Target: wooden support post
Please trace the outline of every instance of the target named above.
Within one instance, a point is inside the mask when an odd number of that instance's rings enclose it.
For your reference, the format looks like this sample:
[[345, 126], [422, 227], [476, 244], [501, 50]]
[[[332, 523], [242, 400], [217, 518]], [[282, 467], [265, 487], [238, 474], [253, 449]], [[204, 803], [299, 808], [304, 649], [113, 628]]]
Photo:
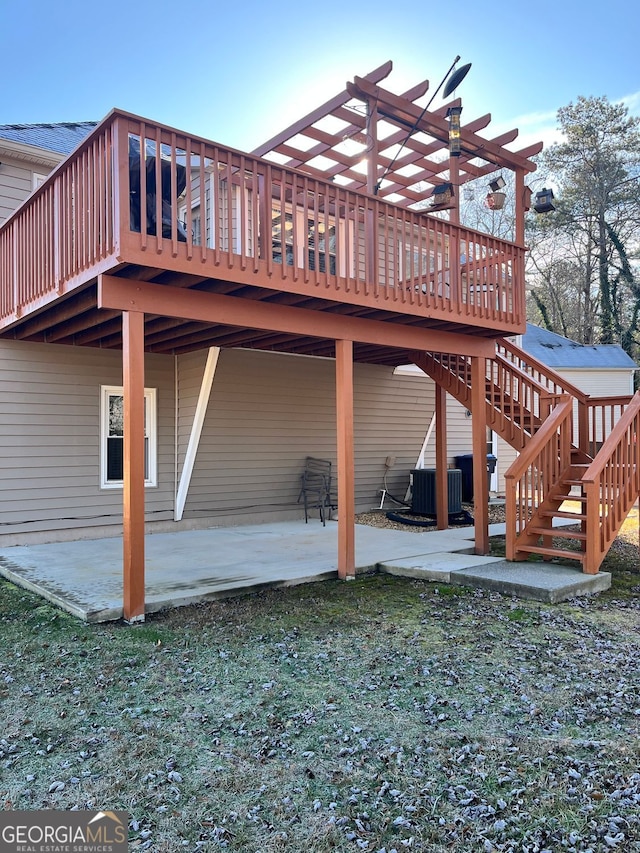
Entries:
[[[525, 248], [525, 214], [529, 207], [530, 192], [524, 183], [525, 173], [522, 168], [516, 168], [515, 173], [515, 225], [514, 229], [515, 243], [520, 247]], [[515, 297], [517, 301], [515, 313], [516, 320], [524, 324], [526, 320], [526, 299], [524, 254], [521, 253], [517, 262], [517, 267], [514, 271], [517, 280], [523, 285], [516, 289]]]
[[485, 555], [489, 553], [488, 518], [488, 480], [486, 456], [487, 452], [486, 397], [486, 363], [484, 358], [478, 357], [471, 357], [471, 389], [473, 476], [475, 532], [475, 553]]
[[123, 613], [125, 621], [132, 623], [144, 621], [145, 615], [144, 514], [145, 447], [144, 436], [144, 313], [124, 311], [123, 316], [123, 386], [124, 432], [123, 449], [124, 455], [123, 516]]
[[378, 119], [377, 102], [371, 99], [367, 101], [367, 114], [366, 127], [367, 149], [366, 155], [367, 159], [367, 192], [371, 195], [377, 194], [378, 170], [378, 161], [379, 155], [378, 146], [377, 123]]
[[446, 434], [447, 426], [446, 400], [447, 394], [444, 387], [436, 383], [435, 390], [436, 436], [436, 499], [437, 525], [438, 529], [446, 529], [448, 525], [448, 470], [447, 447], [447, 438]]
[[353, 390], [353, 342], [348, 340], [336, 340], [336, 400], [337, 434], [338, 502], [338, 577], [344, 580], [355, 578], [355, 521], [354, 498], [355, 494], [354, 455]]

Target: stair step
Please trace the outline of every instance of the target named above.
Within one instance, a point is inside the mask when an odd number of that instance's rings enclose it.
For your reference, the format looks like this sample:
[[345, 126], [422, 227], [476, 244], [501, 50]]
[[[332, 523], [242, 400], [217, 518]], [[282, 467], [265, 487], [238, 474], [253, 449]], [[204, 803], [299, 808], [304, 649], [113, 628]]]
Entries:
[[543, 536], [551, 536], [559, 538], [565, 538], [586, 541], [587, 537], [585, 533], [572, 531], [567, 530], [561, 527], [556, 527], [550, 528], [539, 526], [527, 528], [527, 533], [531, 533]]
[[576, 513], [570, 511], [552, 510], [544, 510], [539, 513], [545, 517], [549, 517], [571, 519], [575, 519], [576, 523], [587, 520], [586, 514]]
[[565, 492], [558, 492], [560, 493], [555, 493], [549, 496], [551, 500], [561, 502], [568, 501], [585, 504], [587, 500], [586, 496], [582, 495], [576, 495], [568, 494]]
[[582, 563], [584, 559], [584, 552], [573, 551], [529, 545], [519, 545], [517, 549], [520, 552], [536, 554], [557, 558], [564, 558], [576, 561]]

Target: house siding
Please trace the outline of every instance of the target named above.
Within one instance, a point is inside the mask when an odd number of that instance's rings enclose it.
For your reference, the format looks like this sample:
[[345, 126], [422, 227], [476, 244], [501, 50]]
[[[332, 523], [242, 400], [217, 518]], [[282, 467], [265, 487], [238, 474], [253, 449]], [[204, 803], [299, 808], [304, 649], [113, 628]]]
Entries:
[[[79, 530], [122, 523], [122, 490], [100, 488], [100, 385], [122, 385], [122, 361], [120, 353], [22, 342], [0, 342], [0, 357], [3, 369], [0, 373], [0, 534], [5, 542], [7, 536], [40, 531]], [[158, 487], [145, 490], [147, 520], [172, 518], [174, 486], [174, 398], [173, 357], [149, 355], [146, 360], [146, 386], [157, 388], [158, 420]]]
[[[227, 349], [220, 354], [184, 514], [185, 519], [209, 515], [221, 519], [241, 520], [299, 516], [299, 477], [307, 454], [336, 460], [335, 363], [331, 360]], [[354, 416], [356, 473], [356, 509], [369, 509], [378, 501], [384, 473], [384, 459], [391, 454], [397, 459], [389, 478], [389, 487], [405, 493], [410, 469], [415, 466], [433, 407], [433, 393], [427, 394], [427, 382], [393, 376], [392, 368], [354, 365]], [[206, 356], [197, 352], [179, 359], [180, 410], [178, 420], [180, 457], [182, 462]]]
[[557, 372], [566, 380], [570, 382], [586, 393], [594, 397], [623, 395], [633, 395], [633, 371], [628, 369], [600, 369], [602, 370], [555, 368]]
[[[3, 369], [0, 378], [0, 540], [6, 545], [31, 539], [79, 538], [119, 531], [122, 519], [122, 492], [118, 489], [99, 489], [100, 385], [122, 385], [121, 353], [5, 340], [0, 346]], [[241, 523], [301, 517], [297, 487], [306, 454], [336, 460], [335, 361], [241, 350], [221, 351], [184, 512], [185, 523]], [[394, 376], [391, 368], [355, 364], [356, 507], [361, 510], [378, 505], [387, 455], [397, 459], [387, 479], [390, 490], [403, 496], [433, 412], [433, 391], [426, 379]], [[146, 355], [145, 386], [157, 388], [158, 418], [158, 487], [145, 489], [146, 521], [173, 521], [176, 468], [181, 474], [207, 355], [205, 350], [178, 357]], [[179, 407], [174, 408], [177, 381]]]
[[0, 224], [6, 220], [13, 212], [27, 197], [33, 189], [33, 178], [34, 172], [38, 174], [47, 174], [50, 170], [44, 166], [35, 168], [20, 162], [9, 159], [3, 155], [0, 167]]
[[[121, 353], [5, 340], [0, 346], [3, 369], [0, 376], [0, 542], [32, 534], [47, 538], [94, 535], [101, 528], [116, 532], [122, 521], [122, 492], [118, 489], [99, 489], [100, 385], [122, 385]], [[301, 508], [297, 501], [300, 474], [307, 454], [336, 460], [335, 361], [238, 349], [220, 352], [183, 516], [186, 525], [242, 523], [301, 517]], [[387, 456], [395, 459], [386, 477], [386, 489], [395, 496], [403, 499], [435, 409], [434, 383], [423, 374], [395, 375], [391, 367], [358, 364], [354, 365], [355, 501], [358, 512], [379, 506]], [[173, 522], [176, 474], [181, 475], [208, 352], [203, 350], [182, 356], [146, 355], [145, 386], [158, 389], [158, 487], [145, 489], [146, 521]], [[471, 422], [463, 406], [447, 398], [447, 457], [452, 467], [458, 455], [471, 452]], [[625, 393], [631, 384], [629, 371], [565, 372], [566, 377], [592, 394]], [[500, 439], [498, 443], [498, 491], [504, 490], [504, 474], [517, 453]], [[435, 430], [425, 450], [425, 467], [435, 467]]]

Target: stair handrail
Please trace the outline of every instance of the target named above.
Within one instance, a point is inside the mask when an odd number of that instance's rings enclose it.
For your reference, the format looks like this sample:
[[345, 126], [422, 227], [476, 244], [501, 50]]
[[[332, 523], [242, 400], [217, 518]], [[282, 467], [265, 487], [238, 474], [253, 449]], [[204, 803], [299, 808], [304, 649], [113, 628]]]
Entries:
[[634, 396], [582, 477], [582, 483], [586, 499], [586, 549], [584, 571], [588, 573], [596, 573], [634, 502], [640, 495], [640, 390]]
[[[510, 373], [512, 377], [525, 384], [530, 390], [532, 397], [528, 402], [523, 398], [519, 400], [520, 404], [529, 411], [533, 417], [535, 413], [534, 398], [538, 397], [538, 417], [541, 422], [546, 418], [552, 407], [554, 399], [563, 396], [551, 390], [508, 358], [496, 353], [492, 357], [486, 358], [486, 379], [495, 386], [495, 378], [492, 365], [497, 365]], [[431, 351], [425, 351], [424, 353], [416, 352], [412, 353], [412, 361], [436, 380], [436, 372], [431, 372], [422, 358], [427, 355], [440, 370], [449, 373], [466, 387], [470, 379], [470, 362], [467, 356]], [[486, 403], [490, 410], [500, 411], [500, 400], [491, 392], [487, 392]], [[498, 429], [498, 433], [520, 451], [526, 442], [515, 444]], [[493, 428], [496, 424], [496, 418], [489, 415], [488, 422]], [[518, 403], [518, 398], [511, 398], [511, 404]], [[465, 397], [456, 397], [459, 401], [464, 404]], [[522, 424], [519, 428], [524, 431]], [[533, 419], [530, 424], [533, 428]]]
[[589, 395], [557, 373], [552, 369], [507, 339], [502, 339], [496, 346], [496, 355], [501, 347], [512, 356], [521, 360], [550, 382], [562, 389], [562, 392], [571, 396], [578, 402], [578, 447], [586, 453], [589, 447], [589, 431], [588, 408]]
[[536, 456], [548, 441], [551, 435], [555, 434], [559, 426], [566, 415], [566, 410], [571, 407], [571, 397], [563, 394], [547, 419], [543, 423], [505, 473], [503, 478], [512, 480], [520, 478], [530, 465], [530, 458]]
[[498, 353], [490, 360], [492, 360], [509, 368], [515, 375], [520, 377], [530, 383], [534, 389], [538, 392], [540, 398], [550, 399], [555, 398], [559, 399], [563, 396], [571, 396], [570, 392], [559, 392], [551, 390], [528, 372]]
[[[504, 475], [506, 503], [506, 555], [509, 560], [517, 559], [517, 539], [526, 534], [526, 528], [532, 520], [535, 510], [539, 508], [562, 473], [570, 466], [571, 450], [571, 430], [573, 414], [573, 398], [568, 395], [562, 395], [557, 404]], [[547, 451], [548, 463], [554, 470], [545, 469], [540, 476], [534, 476], [533, 471], [536, 461], [543, 460]], [[528, 488], [523, 481], [529, 471]], [[518, 483], [522, 484], [519, 496], [517, 487]], [[529, 506], [533, 507], [534, 512], [527, 512]], [[529, 487], [534, 494], [528, 495]], [[541, 463], [537, 469], [545, 468]]]
[[574, 397], [580, 401], [586, 403], [589, 397], [589, 395], [567, 380], [547, 365], [538, 360], [533, 356], [510, 341], [506, 339], [501, 339], [497, 345], [497, 354], [499, 354], [498, 349], [503, 348], [513, 356], [520, 358], [550, 381], [563, 389], [564, 393]]

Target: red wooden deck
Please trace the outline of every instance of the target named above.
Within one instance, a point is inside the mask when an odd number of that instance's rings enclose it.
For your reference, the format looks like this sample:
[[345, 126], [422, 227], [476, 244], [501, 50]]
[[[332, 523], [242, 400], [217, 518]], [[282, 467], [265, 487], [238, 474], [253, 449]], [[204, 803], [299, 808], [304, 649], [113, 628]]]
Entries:
[[[121, 348], [120, 312], [99, 309], [96, 282], [101, 272], [176, 287], [414, 327], [490, 338], [523, 331], [524, 325], [524, 247], [466, 228], [432, 214], [413, 211], [324, 180], [114, 111], [0, 229], [0, 332], [22, 339]], [[323, 355], [332, 354], [332, 342], [226, 326], [148, 317], [145, 324], [145, 349], [156, 352], [179, 352], [211, 345], [244, 345]], [[356, 357], [379, 360], [382, 356], [361, 347]]]
[[[529, 195], [523, 181], [541, 144], [517, 153], [506, 148], [518, 131], [491, 140], [477, 135], [491, 120], [487, 115], [462, 127], [460, 155], [448, 154], [447, 104], [429, 113], [417, 103], [429, 88], [426, 81], [397, 96], [378, 85], [391, 69], [390, 63], [348, 85], [346, 90], [253, 153], [243, 153], [115, 109], [0, 228], [0, 338], [122, 349], [125, 408], [124, 451], [124, 613], [129, 622], [144, 618], [144, 493], [142, 408], [145, 352], [178, 353], [209, 347], [251, 347], [335, 358], [339, 502], [339, 575], [352, 578], [354, 570], [353, 479], [353, 360], [398, 365], [428, 350], [471, 357], [474, 452], [482, 453], [486, 442], [485, 363], [495, 352], [495, 340], [525, 330], [524, 217]], [[460, 186], [501, 169], [514, 174], [513, 242], [463, 227], [459, 215]], [[445, 214], [424, 209], [434, 190], [449, 182], [455, 195]], [[476, 520], [476, 550], [487, 551], [487, 517], [480, 500]], [[446, 473], [440, 464], [438, 524], [446, 525]], [[487, 494], [486, 470], [476, 466], [474, 492]], [[438, 460], [446, 459], [446, 429], [438, 429]], [[356, 151], [345, 151], [343, 143], [360, 135], [368, 141]], [[339, 129], [327, 130], [324, 119], [337, 120]], [[348, 109], [350, 99], [367, 109]]]

